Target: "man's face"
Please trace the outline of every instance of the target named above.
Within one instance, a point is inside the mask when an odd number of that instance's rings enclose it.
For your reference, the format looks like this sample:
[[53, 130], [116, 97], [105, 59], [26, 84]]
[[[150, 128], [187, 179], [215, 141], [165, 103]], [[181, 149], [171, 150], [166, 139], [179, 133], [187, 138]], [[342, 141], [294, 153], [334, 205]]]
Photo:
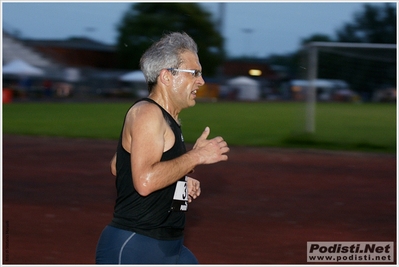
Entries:
[[[197, 77], [194, 76], [194, 74], [187, 72], [183, 72], [177, 71], [173, 77], [174, 81], [173, 85], [172, 90], [173, 97], [177, 103], [176, 103], [181, 109], [194, 106], [196, 102], [195, 101], [197, 91], [199, 87], [205, 84], [205, 83], [201, 75]], [[183, 62], [178, 69], [187, 70], [197, 70], [202, 71], [197, 54], [190, 52], [184, 52], [181, 56]]]

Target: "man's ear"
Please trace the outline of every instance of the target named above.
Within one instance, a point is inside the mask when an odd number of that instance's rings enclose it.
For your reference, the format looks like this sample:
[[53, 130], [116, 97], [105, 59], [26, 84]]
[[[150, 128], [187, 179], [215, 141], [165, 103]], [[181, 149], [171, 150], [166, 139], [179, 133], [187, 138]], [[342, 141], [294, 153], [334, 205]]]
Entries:
[[161, 71], [159, 77], [160, 82], [165, 85], [167, 85], [171, 83], [172, 81], [172, 73], [169, 71], [165, 69], [164, 69], [162, 70]]

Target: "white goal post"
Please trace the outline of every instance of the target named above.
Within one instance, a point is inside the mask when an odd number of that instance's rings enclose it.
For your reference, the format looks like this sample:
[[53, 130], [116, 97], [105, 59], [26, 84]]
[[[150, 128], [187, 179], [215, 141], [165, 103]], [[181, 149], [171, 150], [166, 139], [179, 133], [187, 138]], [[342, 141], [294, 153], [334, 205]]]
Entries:
[[[306, 115], [305, 128], [306, 132], [311, 133], [315, 133], [315, 117], [316, 95], [316, 81], [318, 77], [318, 53], [320, 49], [331, 48], [345, 48], [368, 49], [396, 49], [396, 44], [386, 44], [364, 43], [354, 43], [332, 42], [310, 42], [304, 46], [304, 49], [307, 54], [307, 60], [308, 64], [307, 71], [307, 78], [309, 83], [309, 87], [306, 94]], [[362, 55], [363, 58], [367, 58], [368, 55]]]

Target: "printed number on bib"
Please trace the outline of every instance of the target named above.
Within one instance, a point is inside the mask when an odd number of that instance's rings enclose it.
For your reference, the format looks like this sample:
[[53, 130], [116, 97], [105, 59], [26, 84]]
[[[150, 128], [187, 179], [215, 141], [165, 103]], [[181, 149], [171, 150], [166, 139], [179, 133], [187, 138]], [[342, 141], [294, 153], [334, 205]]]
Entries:
[[188, 197], [187, 182], [185, 181], [178, 181], [176, 185], [176, 188], [174, 194], [172, 205], [171, 209], [174, 211], [180, 211], [184, 212], [187, 211], [188, 207]]

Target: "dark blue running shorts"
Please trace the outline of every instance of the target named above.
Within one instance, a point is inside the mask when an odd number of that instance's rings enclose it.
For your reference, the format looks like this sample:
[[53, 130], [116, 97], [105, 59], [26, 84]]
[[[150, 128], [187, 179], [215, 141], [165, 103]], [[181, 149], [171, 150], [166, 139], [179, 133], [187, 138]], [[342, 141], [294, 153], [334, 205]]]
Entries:
[[106, 226], [101, 235], [98, 242], [96, 252], [96, 264], [198, 264], [198, 261], [190, 250], [183, 245], [183, 238], [176, 240], [159, 240], [135, 233], [130, 231], [124, 230], [110, 226]]

